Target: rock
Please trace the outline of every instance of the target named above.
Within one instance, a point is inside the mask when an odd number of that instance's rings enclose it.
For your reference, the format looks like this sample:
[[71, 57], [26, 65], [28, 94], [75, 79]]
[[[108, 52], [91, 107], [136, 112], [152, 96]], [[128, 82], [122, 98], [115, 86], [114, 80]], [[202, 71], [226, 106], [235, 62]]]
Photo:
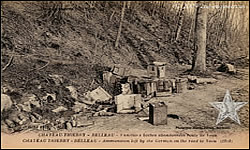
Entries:
[[7, 110], [10, 109], [13, 103], [11, 99], [8, 95], [4, 94], [1, 94], [1, 113], [3, 110]]
[[236, 70], [234, 66], [230, 64], [226, 64], [224, 63], [220, 65], [217, 69], [217, 71], [230, 73], [231, 74], [235, 74], [236, 72]]
[[115, 114], [111, 112], [106, 112], [105, 111], [104, 116], [113, 116]]
[[146, 121], [149, 120], [149, 117], [138, 117], [138, 119], [142, 121]]
[[103, 105], [99, 105], [96, 110], [97, 111], [101, 111], [103, 109]]
[[197, 76], [194, 76], [188, 75], [188, 77], [187, 77], [189, 82], [196, 82], [197, 78]]
[[59, 126], [59, 128], [65, 128], [62, 126], [67, 125], [65, 123], [65, 119], [64, 118], [60, 118], [56, 120], [56, 122]]
[[94, 113], [93, 117], [94, 115], [94, 117], [99, 116], [112, 116], [115, 114], [111, 112], [107, 112], [107, 109], [103, 109], [105, 110], [102, 110], [98, 112]]
[[236, 70], [234, 66], [230, 64], [226, 64], [227, 68], [228, 68], [227, 71], [229, 73], [235, 74], [236, 72]]
[[197, 84], [211, 84], [217, 82], [217, 80], [213, 78], [197, 78], [196, 81]]
[[75, 87], [73, 86], [68, 86], [65, 88], [68, 88], [70, 92], [72, 97], [77, 100], [78, 98], [78, 93]]
[[21, 121], [25, 122], [29, 119], [28, 118], [24, 113], [20, 113], [19, 112], [18, 117]]
[[40, 105], [39, 101], [31, 101], [30, 104], [31, 104], [39, 108], [40, 108]]
[[37, 119], [35, 116], [31, 115], [30, 114], [30, 118], [31, 122], [35, 123]]
[[10, 116], [10, 121], [11, 119], [14, 123], [19, 124], [20, 124], [21, 120], [17, 117], [19, 116], [12, 116], [11, 118]]
[[99, 112], [95, 112], [93, 115], [93, 117], [95, 117], [99, 116]]
[[1, 88], [1, 94], [6, 93], [8, 92], [8, 88], [4, 86], [2, 87]]
[[14, 122], [8, 119], [5, 120], [6, 125], [10, 128], [14, 128], [15, 126]]
[[195, 89], [195, 85], [191, 84], [189, 85], [188, 86], [188, 90], [194, 90]]
[[56, 94], [51, 94], [47, 93], [46, 96], [45, 95], [42, 99], [47, 101], [50, 102], [57, 100], [56, 99]]
[[32, 112], [32, 114], [36, 119], [41, 120], [42, 118], [42, 116], [34, 112]]
[[62, 106], [59, 106], [59, 107], [51, 111], [57, 113], [68, 110], [68, 109]]
[[39, 102], [36, 98], [36, 95], [32, 94], [24, 94], [24, 96], [22, 98], [20, 102], [21, 103], [16, 106], [20, 107], [20, 109], [27, 112], [31, 112], [31, 105], [35, 106], [39, 108], [40, 107], [40, 103]]
[[62, 75], [49, 75], [49, 77], [51, 77], [55, 84], [59, 86], [60, 85], [64, 82], [63, 77]]
[[74, 120], [72, 120], [72, 126], [75, 127], [77, 126], [77, 122]]
[[10, 134], [14, 132], [13, 128], [9, 128], [9, 126], [5, 123], [1, 123], [1, 132], [5, 133]]
[[72, 126], [70, 122], [67, 122], [66, 125], [66, 129], [68, 130], [72, 130], [73, 127]]
[[21, 104], [31, 101], [36, 101], [36, 95], [32, 94], [28, 94], [27, 93], [23, 94], [23, 95], [20, 102]]
[[42, 88], [42, 85], [38, 85], [37, 88], [40, 89]]
[[15, 90], [13, 88], [8, 85], [3, 85], [1, 88], [1, 94], [4, 94], [9, 92], [13, 92]]
[[50, 129], [50, 131], [57, 131], [58, 130], [56, 126], [52, 126]]
[[21, 104], [16, 105], [23, 111], [27, 112], [31, 112], [31, 107], [29, 102], [25, 102], [27, 103]]

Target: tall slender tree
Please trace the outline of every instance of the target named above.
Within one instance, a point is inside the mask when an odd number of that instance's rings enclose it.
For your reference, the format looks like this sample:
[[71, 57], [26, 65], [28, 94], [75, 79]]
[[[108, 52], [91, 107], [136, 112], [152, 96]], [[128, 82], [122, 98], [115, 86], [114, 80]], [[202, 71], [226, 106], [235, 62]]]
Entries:
[[202, 2], [198, 1], [197, 4], [196, 16], [195, 21], [195, 29], [194, 46], [195, 54], [193, 60], [192, 67], [192, 71], [197, 72], [204, 73], [206, 70], [206, 33], [207, 15], [207, 9], [203, 7], [205, 6], [204, 2]]
[[115, 47], [118, 47], [120, 37], [122, 29], [122, 25], [125, 12], [126, 2], [125, 0], [123, 3], [122, 11], [121, 12], [121, 16], [120, 23], [118, 31], [117, 36], [115, 43]]
[[184, 1], [180, 12], [177, 26], [175, 37], [175, 41], [177, 41], [179, 38], [182, 26], [184, 18], [184, 13], [185, 5], [185, 1]]

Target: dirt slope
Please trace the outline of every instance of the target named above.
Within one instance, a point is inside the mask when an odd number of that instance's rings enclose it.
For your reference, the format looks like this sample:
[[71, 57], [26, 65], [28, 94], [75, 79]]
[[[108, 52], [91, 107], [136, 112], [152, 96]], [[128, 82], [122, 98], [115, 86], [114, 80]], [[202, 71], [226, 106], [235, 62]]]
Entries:
[[[81, 83], [80, 87], [84, 87], [84, 92], [94, 87], [89, 87], [93, 80], [99, 77], [99, 72], [109, 69], [104, 66], [110, 66], [114, 64], [121, 64], [137, 68], [142, 68], [152, 61], [167, 61], [169, 68], [169, 72], [175, 71], [178, 64], [191, 64], [193, 52], [192, 47], [192, 40], [188, 41], [188, 34], [191, 23], [190, 17], [186, 15], [179, 41], [175, 42], [171, 42], [176, 26], [177, 19], [175, 11], [166, 11], [158, 9], [152, 14], [153, 5], [146, 2], [126, 9], [122, 28], [122, 32], [118, 48], [114, 48], [115, 41], [120, 19], [121, 7], [121, 3], [117, 2], [100, 2], [96, 3], [86, 2], [81, 2], [63, 3], [65, 10], [57, 11], [55, 7], [52, 12], [50, 8], [54, 5], [44, 2], [4, 2], [1, 8], [2, 12], [1, 52], [2, 56], [1, 63], [2, 68], [7, 64], [11, 56], [15, 56], [13, 62], [9, 68], [3, 72], [3, 83], [7, 83], [16, 88], [25, 88], [29, 82], [30, 78], [38, 78], [50, 74], [57, 74], [65, 76], [77, 83]], [[220, 61], [231, 61], [228, 57], [227, 49], [218, 50], [210, 44], [208, 44], [207, 51], [207, 57], [208, 67], [212, 67], [214, 58]]]

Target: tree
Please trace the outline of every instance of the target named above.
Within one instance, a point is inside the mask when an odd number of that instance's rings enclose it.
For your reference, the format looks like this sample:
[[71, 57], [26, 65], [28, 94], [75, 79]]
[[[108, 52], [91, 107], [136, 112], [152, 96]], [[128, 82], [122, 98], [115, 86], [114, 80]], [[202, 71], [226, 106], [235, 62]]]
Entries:
[[185, 1], [184, 1], [180, 12], [177, 26], [175, 37], [175, 41], [177, 41], [179, 38], [182, 26], [184, 18], [184, 14], [182, 13], [184, 13], [185, 5]]
[[115, 43], [115, 48], [118, 47], [120, 36], [122, 28], [122, 24], [125, 12], [126, 3], [124, 0], [123, 5], [121, 13], [121, 16], [120, 23], [118, 31], [117, 36]]
[[204, 6], [204, 2], [202, 2], [198, 1], [197, 4], [196, 16], [195, 20], [194, 43], [194, 48], [195, 54], [193, 60], [192, 67], [192, 71], [197, 72], [204, 73], [206, 70], [206, 31], [207, 15], [206, 8], [202, 7]]

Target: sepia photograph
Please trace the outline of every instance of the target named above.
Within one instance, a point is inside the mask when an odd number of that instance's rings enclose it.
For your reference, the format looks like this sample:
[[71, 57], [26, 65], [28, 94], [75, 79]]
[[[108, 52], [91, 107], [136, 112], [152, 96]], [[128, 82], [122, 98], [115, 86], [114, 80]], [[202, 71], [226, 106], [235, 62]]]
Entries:
[[229, 149], [249, 149], [249, 1], [1, 1], [1, 148], [6, 149], [12, 148], [31, 149], [92, 148], [113, 149], [130, 148], [139, 149], [143, 148], [162, 149], [176, 148], [199, 149], [208, 148]]

